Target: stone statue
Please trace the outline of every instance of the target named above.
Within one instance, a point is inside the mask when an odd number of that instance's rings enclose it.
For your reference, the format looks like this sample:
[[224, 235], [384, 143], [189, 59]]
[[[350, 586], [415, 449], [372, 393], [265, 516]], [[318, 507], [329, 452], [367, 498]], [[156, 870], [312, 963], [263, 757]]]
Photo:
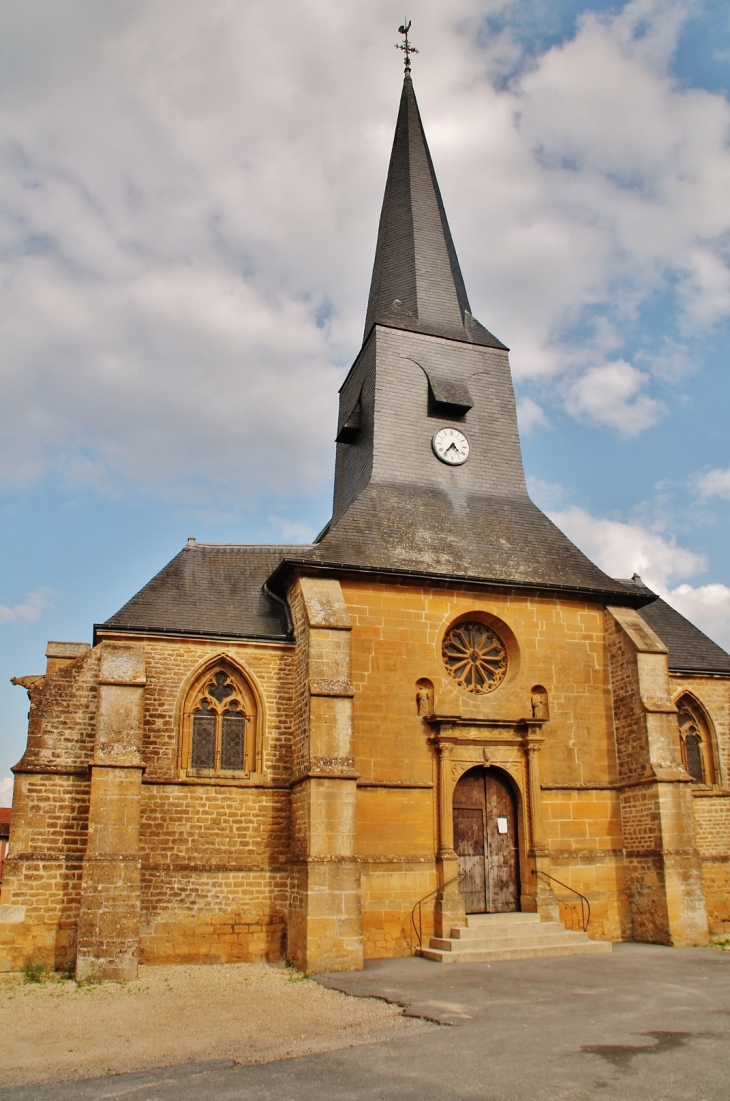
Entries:
[[547, 692], [542, 688], [534, 688], [531, 693], [531, 701], [533, 719], [544, 720], [548, 719], [548, 705]]
[[430, 717], [433, 713], [433, 690], [429, 685], [423, 684], [419, 684], [417, 688], [416, 696], [418, 715], [424, 717]]

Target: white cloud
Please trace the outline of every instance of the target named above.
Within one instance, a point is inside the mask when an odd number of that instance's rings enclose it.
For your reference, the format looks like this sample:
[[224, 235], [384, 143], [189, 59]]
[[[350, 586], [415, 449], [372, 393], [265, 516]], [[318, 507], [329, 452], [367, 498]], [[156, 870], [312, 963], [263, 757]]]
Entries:
[[650, 377], [623, 360], [613, 362], [591, 368], [570, 386], [567, 399], [568, 410], [579, 419], [585, 418], [596, 423], [608, 425], [615, 428], [623, 435], [629, 437], [635, 436], [656, 422], [663, 410], [661, 403], [642, 392]]
[[694, 586], [682, 580], [706, 572], [707, 562], [703, 555], [678, 545], [675, 539], [637, 523], [595, 517], [575, 505], [560, 512], [550, 512], [551, 518], [585, 554], [610, 576], [628, 578], [636, 572], [649, 587], [722, 646], [730, 650], [730, 587], [717, 583]]
[[719, 583], [711, 583], [699, 587], [683, 584], [674, 589], [666, 595], [665, 599], [689, 620], [700, 626], [703, 631], [730, 652], [730, 587]]
[[571, 494], [569, 490], [559, 483], [550, 483], [532, 476], [528, 475], [526, 479], [529, 495], [538, 506], [545, 511], [555, 510], [565, 505]]
[[544, 409], [536, 402], [532, 399], [527, 397], [520, 400], [517, 404], [517, 415], [520, 433], [522, 436], [529, 435], [535, 427], [547, 425], [547, 420]]
[[313, 529], [310, 524], [304, 521], [291, 520], [275, 516], [269, 516], [269, 522], [279, 531], [281, 539], [286, 543], [305, 544], [310, 544], [317, 533]]
[[[71, 483], [208, 500], [211, 485], [250, 501], [261, 494], [319, 491], [331, 474], [337, 384], [358, 347], [399, 86], [390, 0], [361, 5], [280, 3], [273, 31], [270, 4], [191, 0], [99, 5], [40, 2], [11, 7], [4, 18], [5, 64], [0, 113], [0, 185], [6, 198], [0, 225], [1, 348], [0, 480], [11, 487], [32, 483], [53, 469]], [[727, 264], [730, 106], [722, 96], [679, 87], [667, 70], [682, 22], [694, 10], [691, 3], [634, 0], [612, 14], [581, 16], [575, 38], [539, 57], [507, 86], [492, 87], [491, 77], [517, 62], [521, 50], [507, 31], [478, 46], [478, 32], [487, 13], [513, 9], [503, 0], [422, 0], [418, 16], [422, 61], [415, 78], [440, 180], [476, 315], [513, 346], [516, 375], [546, 381], [574, 415], [635, 435], [662, 414], [648, 375], [624, 356], [623, 341], [641, 306], [660, 290], [674, 295], [678, 323], [692, 333], [730, 314], [730, 281]], [[522, 406], [523, 422], [539, 424], [536, 402]], [[333, 39], [357, 44], [346, 51], [332, 49]]]
[[53, 589], [42, 587], [34, 592], [28, 593], [25, 603], [17, 604], [12, 607], [0, 604], [0, 624], [14, 622], [33, 622], [38, 621], [45, 610], [53, 607], [52, 601]]
[[7, 807], [12, 806], [13, 784], [13, 779], [10, 777], [0, 779], [0, 806]]
[[705, 556], [677, 545], [676, 540], [635, 522], [625, 522], [604, 518], [596, 518], [578, 506], [572, 506], [566, 510], [550, 513], [551, 519], [605, 572], [614, 577], [630, 577], [637, 572], [648, 586], [658, 591], [666, 592], [672, 581], [694, 576], [705, 571], [707, 567]]
[[706, 498], [715, 496], [724, 498], [730, 500], [730, 469], [715, 469], [697, 476], [697, 488], [701, 497]]

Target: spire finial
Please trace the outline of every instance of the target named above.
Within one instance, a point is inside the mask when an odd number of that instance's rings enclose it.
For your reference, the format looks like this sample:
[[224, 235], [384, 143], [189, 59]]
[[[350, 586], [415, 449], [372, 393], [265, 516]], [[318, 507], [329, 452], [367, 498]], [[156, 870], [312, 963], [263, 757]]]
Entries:
[[405, 74], [410, 74], [411, 70], [410, 54], [419, 54], [420, 51], [411, 45], [408, 37], [408, 33], [411, 27], [411, 21], [404, 19], [404, 23], [398, 28], [399, 32], [404, 36], [404, 42], [395, 44], [395, 48], [403, 51], [404, 55]]

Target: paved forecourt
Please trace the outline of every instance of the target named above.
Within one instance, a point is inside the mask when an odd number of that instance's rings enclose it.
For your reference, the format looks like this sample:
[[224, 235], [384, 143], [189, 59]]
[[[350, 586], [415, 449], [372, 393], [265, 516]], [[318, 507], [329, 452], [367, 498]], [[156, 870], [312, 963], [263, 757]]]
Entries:
[[730, 954], [707, 949], [672, 949], [654, 945], [626, 944], [605, 955], [481, 964], [458, 964], [445, 968], [417, 958], [369, 962], [364, 972], [334, 974], [318, 979], [328, 986], [356, 995], [384, 997], [403, 1005], [408, 1013], [424, 1016], [442, 1025], [416, 1037], [254, 1066], [240, 1066], [225, 1060], [137, 1074], [56, 1085], [0, 1089], [0, 1101], [97, 1101], [131, 1097], [138, 1101], [315, 1101], [328, 1096], [343, 1101], [451, 1099], [469, 1101], [587, 1101], [641, 1097], [647, 1101], [727, 1101], [730, 1076]]

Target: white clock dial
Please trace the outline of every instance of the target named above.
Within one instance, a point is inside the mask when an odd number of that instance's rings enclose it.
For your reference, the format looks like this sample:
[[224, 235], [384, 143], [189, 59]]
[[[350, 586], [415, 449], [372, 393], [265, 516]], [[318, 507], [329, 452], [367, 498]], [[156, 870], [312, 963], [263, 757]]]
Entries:
[[443, 428], [434, 435], [432, 445], [434, 452], [439, 459], [449, 465], [460, 465], [466, 462], [469, 456], [470, 450], [469, 442], [463, 433], [453, 428]]

